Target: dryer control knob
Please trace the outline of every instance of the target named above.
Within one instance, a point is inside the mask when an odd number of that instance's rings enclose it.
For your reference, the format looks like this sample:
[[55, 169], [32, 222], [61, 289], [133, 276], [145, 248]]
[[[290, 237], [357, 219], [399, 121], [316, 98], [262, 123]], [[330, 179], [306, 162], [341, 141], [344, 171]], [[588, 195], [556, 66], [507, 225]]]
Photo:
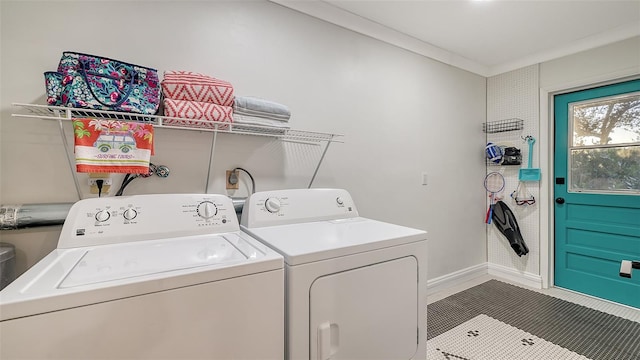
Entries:
[[218, 210], [215, 204], [209, 201], [203, 201], [198, 205], [197, 210], [198, 215], [203, 218], [208, 219], [214, 217], [217, 213]]
[[100, 222], [104, 222], [108, 220], [110, 218], [110, 214], [109, 211], [105, 210], [100, 210], [100, 211], [96, 213], [95, 217], [96, 221]]
[[344, 205], [344, 202], [342, 198], [341, 197], [337, 197], [336, 199], [336, 203], [341, 206], [342, 205]]
[[137, 217], [137, 212], [135, 209], [129, 208], [123, 212], [123, 217], [127, 220], [132, 220]]
[[275, 213], [279, 211], [281, 207], [281, 204], [279, 199], [275, 198], [268, 198], [265, 202], [265, 208], [271, 213]]

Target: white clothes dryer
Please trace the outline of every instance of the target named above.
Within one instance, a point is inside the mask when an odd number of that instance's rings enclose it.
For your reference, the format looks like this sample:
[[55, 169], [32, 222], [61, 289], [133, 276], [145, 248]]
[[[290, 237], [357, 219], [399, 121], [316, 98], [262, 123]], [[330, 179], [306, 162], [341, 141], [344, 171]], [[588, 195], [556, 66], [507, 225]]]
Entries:
[[259, 192], [252, 195], [246, 200], [241, 219], [241, 228], [285, 257], [285, 359], [299, 359], [367, 359], [424, 359], [426, 350], [426, 268], [427, 244], [425, 231], [360, 217], [349, 192], [337, 189], [296, 189]]
[[129, 359], [189, 358], [226, 359], [282, 359], [284, 355], [284, 280], [283, 257], [239, 230], [238, 220], [231, 199], [223, 195], [164, 194], [98, 198], [82, 200], [73, 205], [64, 223], [56, 249], [0, 292], [0, 358]]

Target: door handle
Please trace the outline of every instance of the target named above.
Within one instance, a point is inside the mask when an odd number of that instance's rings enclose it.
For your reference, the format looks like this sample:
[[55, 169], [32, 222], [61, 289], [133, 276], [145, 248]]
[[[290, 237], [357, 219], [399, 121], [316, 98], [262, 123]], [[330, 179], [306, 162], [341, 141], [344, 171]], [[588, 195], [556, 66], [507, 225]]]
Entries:
[[565, 203], [565, 199], [561, 197], [559, 197], [555, 199], [555, 202], [558, 204], [563, 204]]
[[339, 329], [337, 324], [328, 322], [324, 322], [318, 326], [318, 360], [330, 360], [337, 352], [339, 344]]

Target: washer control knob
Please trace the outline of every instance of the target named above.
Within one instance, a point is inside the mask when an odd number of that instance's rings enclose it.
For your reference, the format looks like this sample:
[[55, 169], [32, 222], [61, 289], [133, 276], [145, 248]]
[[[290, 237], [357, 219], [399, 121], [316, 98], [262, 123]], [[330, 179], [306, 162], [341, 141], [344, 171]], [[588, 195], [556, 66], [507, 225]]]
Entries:
[[271, 213], [275, 213], [279, 211], [281, 207], [281, 204], [279, 199], [275, 198], [268, 198], [265, 202], [265, 209]]
[[198, 215], [202, 218], [207, 219], [214, 217], [217, 214], [218, 210], [215, 204], [210, 201], [203, 201], [198, 205], [197, 210]]
[[344, 202], [342, 198], [341, 197], [337, 197], [336, 199], [336, 203], [341, 206], [342, 205], [344, 205]]
[[105, 210], [101, 210], [97, 212], [95, 216], [96, 221], [100, 222], [104, 222], [108, 220], [110, 218], [110, 214], [109, 211]]
[[123, 217], [127, 220], [132, 220], [137, 217], [137, 212], [136, 210], [132, 208], [127, 208], [123, 213]]

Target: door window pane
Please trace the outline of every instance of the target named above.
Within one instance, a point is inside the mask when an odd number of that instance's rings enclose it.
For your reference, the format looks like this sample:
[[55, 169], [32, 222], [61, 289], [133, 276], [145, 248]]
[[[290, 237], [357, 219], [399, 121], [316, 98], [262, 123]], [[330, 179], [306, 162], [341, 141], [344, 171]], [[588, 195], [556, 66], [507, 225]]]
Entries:
[[569, 154], [569, 177], [570, 181], [569, 191], [578, 192], [590, 191], [595, 192], [621, 192], [635, 194], [640, 194], [640, 93], [635, 93], [571, 104], [569, 110], [572, 128], [572, 139]]
[[599, 99], [570, 105], [570, 112], [573, 122], [573, 146], [580, 146], [622, 144], [636, 143], [640, 142], [640, 93], [632, 93], [627, 95]]
[[571, 150], [570, 189], [574, 191], [622, 192], [640, 192], [640, 146], [629, 147], [582, 149]]

